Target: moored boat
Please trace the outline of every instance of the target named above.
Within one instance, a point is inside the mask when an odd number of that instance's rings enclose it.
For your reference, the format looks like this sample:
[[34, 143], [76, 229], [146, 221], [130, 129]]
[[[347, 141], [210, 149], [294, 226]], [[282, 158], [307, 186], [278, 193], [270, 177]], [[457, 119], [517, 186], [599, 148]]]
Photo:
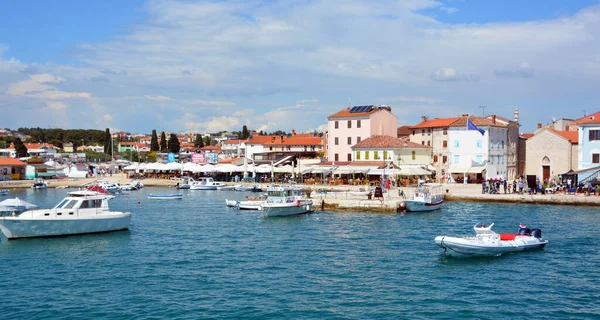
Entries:
[[47, 181], [46, 181], [42, 179], [36, 179], [33, 184], [32, 187], [32, 189], [36, 190], [45, 189], [49, 186], [48, 185]]
[[246, 200], [242, 201], [238, 201], [237, 206], [238, 209], [243, 210], [260, 210], [262, 205], [267, 202], [267, 197], [268, 196], [264, 195], [263, 196], [255, 197], [246, 197]]
[[8, 195], [9, 191], [8, 189], [0, 189], [0, 196], [4, 195]]
[[403, 201], [407, 210], [416, 212], [423, 211], [433, 211], [441, 208], [444, 202], [444, 196], [441, 184], [431, 183], [425, 183], [409, 188], [407, 198]]
[[265, 203], [261, 204], [259, 210], [263, 212], [263, 216], [267, 217], [278, 216], [287, 216], [313, 212], [313, 201], [304, 197], [302, 192], [299, 188], [289, 187], [276, 187], [267, 187], [267, 200]]
[[148, 199], [157, 200], [168, 200], [181, 199], [183, 198], [183, 194], [181, 193], [177, 193], [179, 194], [149, 194], [147, 195]]
[[8, 239], [57, 236], [115, 231], [128, 229], [131, 218], [131, 212], [115, 212], [109, 210], [108, 202], [114, 196], [91, 191], [86, 190], [72, 192], [52, 209], [43, 209], [29, 210], [16, 215], [0, 218], [0, 229]]
[[213, 178], [209, 177], [201, 177], [196, 181], [192, 183], [190, 183], [190, 189], [193, 190], [216, 190], [219, 183], [214, 181]]
[[498, 234], [491, 230], [493, 223], [487, 227], [484, 223], [479, 223], [474, 227], [475, 237], [465, 237], [461, 238], [457, 237], [437, 236], [434, 241], [439, 246], [444, 249], [446, 255], [463, 257], [467, 256], [495, 256], [505, 253], [531, 250], [544, 248], [548, 241], [542, 238], [542, 233], [540, 229], [529, 229], [524, 225], [520, 225], [519, 233], [513, 234]]

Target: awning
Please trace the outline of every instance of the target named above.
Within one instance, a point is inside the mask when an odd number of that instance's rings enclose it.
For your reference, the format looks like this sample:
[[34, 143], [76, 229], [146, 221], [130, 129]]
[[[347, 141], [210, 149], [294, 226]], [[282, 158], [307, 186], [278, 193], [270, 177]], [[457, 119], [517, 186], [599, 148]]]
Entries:
[[285, 157], [281, 159], [274, 163], [272, 164], [275, 166], [277, 166], [284, 163], [294, 157], [295, 156], [289, 156]]
[[336, 168], [335, 167], [334, 174], [345, 174], [360, 173], [365, 174], [370, 171], [369, 170], [378, 168], [375, 166], [340, 166]]
[[432, 172], [424, 168], [424, 166], [420, 165], [399, 165], [399, 171], [397, 174], [401, 176], [413, 176], [430, 175], [433, 173]]
[[38, 177], [53, 177], [57, 175], [57, 173], [55, 172], [38, 172]]
[[333, 166], [314, 166], [310, 168], [312, 168], [312, 172], [310, 173], [318, 174], [325, 173], [323, 174], [328, 174], [332, 172], [334, 168]]
[[481, 173], [487, 168], [484, 166], [479, 166], [475, 167], [467, 167], [469, 168], [461, 167], [449, 168], [448, 172], [451, 173], [459, 174], [468, 173]]

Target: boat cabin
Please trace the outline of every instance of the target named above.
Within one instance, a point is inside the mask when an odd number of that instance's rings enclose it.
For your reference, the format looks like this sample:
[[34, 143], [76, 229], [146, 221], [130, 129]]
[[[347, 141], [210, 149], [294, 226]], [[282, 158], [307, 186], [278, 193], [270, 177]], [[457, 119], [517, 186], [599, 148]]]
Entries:
[[108, 201], [114, 197], [110, 195], [99, 194], [89, 195], [90, 191], [80, 191], [71, 193], [70, 196], [65, 198], [51, 209], [37, 209], [24, 212], [19, 216], [43, 217], [70, 218], [94, 216], [98, 214], [104, 214], [109, 213]]

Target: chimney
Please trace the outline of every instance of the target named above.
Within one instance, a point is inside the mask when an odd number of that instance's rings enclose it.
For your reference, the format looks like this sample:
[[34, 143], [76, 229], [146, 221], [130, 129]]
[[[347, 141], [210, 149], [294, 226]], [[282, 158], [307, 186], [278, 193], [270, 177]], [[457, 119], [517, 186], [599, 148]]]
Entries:
[[515, 108], [514, 115], [514, 121], [517, 122], [518, 122], [519, 119], [519, 115], [518, 108]]
[[565, 127], [565, 131], [569, 131], [569, 125], [566, 125]]
[[427, 120], [427, 116], [422, 116], [422, 122], [426, 122]]
[[542, 124], [540, 123], [537, 124], [538, 129], [541, 129], [542, 128]]
[[496, 124], [496, 115], [492, 115], [492, 123], [495, 124]]
[[467, 114], [462, 114], [462, 117], [468, 117], [469, 116], [468, 112]]
[[295, 129], [292, 129], [292, 134], [293, 136], [296, 135]]

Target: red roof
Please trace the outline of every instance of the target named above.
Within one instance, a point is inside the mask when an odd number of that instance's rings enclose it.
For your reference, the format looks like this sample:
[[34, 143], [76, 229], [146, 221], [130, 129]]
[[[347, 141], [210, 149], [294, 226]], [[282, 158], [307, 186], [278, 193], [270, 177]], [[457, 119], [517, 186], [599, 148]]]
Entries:
[[450, 127], [466, 127], [467, 125], [467, 118], [475, 125], [479, 127], [481, 126], [496, 127], [505, 127], [507, 126], [498, 122], [494, 123], [493, 123], [491, 119], [473, 116], [468, 116], [470, 117], [463, 116], [451, 124]]
[[398, 138], [389, 136], [381, 135], [374, 135], [352, 146], [352, 148], [431, 148], [426, 146], [416, 143], [409, 141], [408, 138]]
[[407, 136], [411, 134], [411, 128], [408, 126], [402, 126], [397, 128], [397, 135], [400, 136]]
[[532, 133], [521, 133], [520, 136], [525, 138], [528, 139], [534, 136], [534, 134]]
[[248, 140], [234, 139], [232, 140], [225, 140], [220, 143], [225, 144], [229, 144], [227, 143], [235, 144], [242, 143]]
[[552, 129], [547, 129], [550, 131], [566, 139], [572, 143], [578, 143], [578, 131], [559, 131]]
[[430, 120], [426, 120], [425, 122], [421, 122], [421, 123], [414, 126], [411, 126], [410, 129], [430, 128], [443, 127], [447, 127], [449, 126], [460, 118], [437, 118]]
[[28, 164], [15, 158], [3, 157], [1, 157], [0, 160], [0, 165], [9, 166], [25, 166]]
[[600, 124], [600, 112], [596, 112], [596, 113], [591, 114], [581, 118], [574, 121], [574, 123], [579, 124]]
[[374, 106], [373, 107], [370, 111], [364, 112], [356, 112], [352, 113], [350, 112], [350, 108], [347, 108], [336, 113], [328, 117], [328, 119], [335, 118], [353, 118], [358, 117], [363, 118], [368, 116], [377, 111], [378, 111], [378, 107]]

